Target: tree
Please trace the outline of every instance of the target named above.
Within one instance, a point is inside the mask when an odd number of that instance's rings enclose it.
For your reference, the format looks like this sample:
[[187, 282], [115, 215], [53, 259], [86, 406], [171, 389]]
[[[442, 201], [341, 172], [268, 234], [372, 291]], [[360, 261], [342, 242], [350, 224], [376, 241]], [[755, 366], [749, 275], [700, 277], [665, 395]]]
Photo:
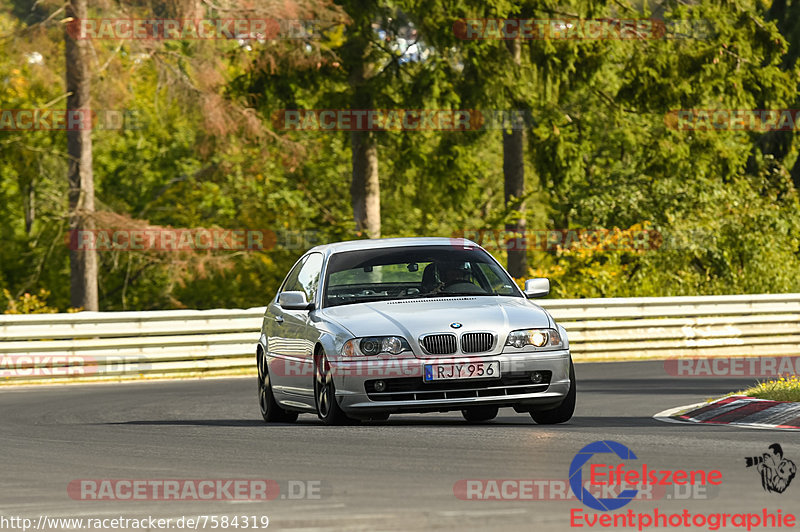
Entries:
[[[755, 173], [763, 169], [768, 172], [781, 174], [789, 172], [795, 191], [800, 192], [800, 157], [796, 157], [791, 169], [786, 169], [787, 159], [792, 152], [794, 135], [794, 131], [779, 131], [767, 131], [757, 139], [748, 162], [748, 169], [751, 173]], [[774, 22], [788, 45], [787, 52], [782, 58], [781, 67], [784, 71], [791, 72], [797, 68], [797, 61], [800, 56], [800, 4], [783, 0], [773, 1], [765, 14], [766, 21]], [[792, 108], [796, 110], [800, 100], [796, 99], [792, 103]]]
[[[662, 39], [611, 40], [579, 44], [573, 53], [580, 60], [569, 73], [569, 90], [563, 90], [549, 103], [533, 131], [537, 141], [533, 161], [541, 178], [557, 184], [552, 209], [576, 227], [629, 228], [649, 222], [664, 241], [651, 241], [645, 253], [615, 250], [612, 254], [576, 253], [568, 260], [579, 259], [573, 264], [557, 256], [552, 271], [583, 271], [554, 291], [560, 295], [601, 296], [624, 295], [680, 295], [790, 291], [797, 288], [797, 197], [786, 193], [788, 176], [769, 171], [750, 173], [746, 162], [759, 133], [699, 123], [699, 127], [680, 126], [671, 118], [678, 109], [782, 109], [793, 99], [797, 89], [792, 74], [780, 68], [787, 47], [773, 26], [763, 20], [763, 7], [755, 2], [739, 5], [700, 2], [692, 5], [676, 4], [662, 14], [667, 20], [711, 21], [714, 30], [705, 34], [689, 32]], [[650, 13], [633, 10], [616, 15], [631, 18], [648, 17]], [[769, 272], [769, 264], [787, 265], [785, 270]], [[581, 16], [598, 16], [590, 11], [578, 11]], [[572, 47], [569, 42], [560, 42], [553, 46]]]
[[[503, 135], [503, 157], [504, 195], [506, 208], [515, 211], [517, 217], [505, 226], [505, 230], [521, 236], [509, 239], [507, 263], [508, 272], [515, 278], [521, 278], [527, 275], [528, 267], [526, 246], [521, 245], [524, 240], [526, 226], [524, 202], [525, 190], [525, 169], [524, 152], [525, 138], [524, 121], [514, 108], [514, 113], [510, 113], [508, 124], [504, 124]], [[519, 69], [521, 65], [521, 45], [519, 40], [510, 40], [506, 43], [514, 65]]]
[[[71, 231], [91, 231], [93, 226], [92, 216], [95, 210], [94, 197], [94, 182], [92, 164], [92, 136], [91, 125], [84, 121], [79, 128], [67, 130], [67, 152], [69, 157], [67, 177], [69, 184], [69, 226]], [[65, 46], [67, 105], [68, 112], [81, 112], [91, 109], [91, 72], [87, 50], [88, 41], [75, 38], [65, 25], [64, 32]], [[70, 249], [71, 306], [91, 311], [99, 311], [98, 292], [98, 261], [96, 251], [92, 249]], [[88, 18], [87, 0], [69, 0], [66, 6], [66, 18], [80, 20]]]
[[[795, 6], [775, 1], [765, 17], [766, 6], [752, 0], [738, 6], [707, 1], [675, 5], [659, 14], [674, 20], [711, 20], [717, 30], [704, 38], [604, 40], [535, 39], [519, 41], [519, 62], [504, 39], [464, 40], [454, 35], [453, 22], [463, 18], [646, 18], [649, 11], [584, 1], [488, 3], [405, 0], [388, 5], [347, 0], [338, 11], [352, 14], [348, 23], [321, 13], [270, 13], [263, 2], [252, 16], [307, 20], [293, 38], [261, 41], [218, 40], [92, 41], [92, 105], [99, 109], [135, 109], [141, 118], [141, 130], [93, 131], [91, 140], [97, 228], [258, 228], [277, 232], [278, 243], [270, 250], [197, 253], [194, 257], [165, 252], [99, 252], [99, 300], [103, 310], [264, 305], [296, 258], [313, 244], [371, 235], [365, 224], [356, 233], [354, 196], [372, 179], [381, 202], [380, 234], [388, 236], [453, 235], [464, 229], [502, 230], [524, 220], [528, 228], [612, 229], [609, 244], [575, 249], [527, 250], [528, 275], [550, 276], [556, 297], [668, 295], [800, 291], [800, 210], [789, 169], [800, 168], [792, 134], [772, 135], [758, 131], [677, 128], [668, 120], [676, 109], [784, 109], [797, 101], [794, 49], [796, 30]], [[47, 307], [69, 308], [69, 251], [62, 238], [70, 215], [66, 201], [68, 162], [63, 131], [2, 131], [0, 142], [0, 284], [13, 300], [49, 289]], [[0, 36], [22, 35], [0, 41], [0, 97], [8, 109], [65, 108], [63, 8], [40, 1], [31, 16], [24, 7], [0, 13]], [[525, 111], [524, 133], [492, 126], [476, 131], [289, 131], [266, 127], [266, 118], [279, 109], [359, 109], [469, 109], [485, 112], [495, 126], [522, 117], [492, 111]], [[640, 251], [618, 246], [623, 239], [644, 229], [664, 240]], [[124, 3], [112, 8], [123, 18], [150, 17], [149, 5]], [[214, 1], [206, 17], [236, 18], [238, 6], [226, 1]], [[507, 195], [505, 169], [517, 168], [525, 184]], [[157, 16], [186, 18], [173, 2], [159, 2]], [[482, 241], [499, 260], [509, 259], [502, 241]], [[411, 60], [404, 50], [413, 43], [425, 42], [425, 55]], [[353, 176], [366, 177], [353, 187]]]
[[[352, 165], [352, 177], [350, 189], [354, 220], [357, 232], [363, 232], [370, 238], [381, 238], [380, 185], [378, 163], [378, 147], [374, 132], [354, 130], [350, 132]], [[348, 28], [348, 38], [342, 50], [344, 68], [349, 71], [348, 80], [352, 97], [350, 108], [356, 110], [366, 110], [375, 108], [372, 96], [372, 89], [369, 79], [375, 74], [370, 59], [371, 33], [373, 33], [370, 17], [361, 15]]]
[[[391, 48], [391, 40], [407, 20], [402, 12], [392, 7], [377, 5], [372, 2], [354, 0], [339, 3], [347, 19], [339, 17], [341, 34], [334, 29], [326, 33], [324, 28], [317, 28], [315, 45], [321, 48], [322, 53], [317, 61], [309, 61], [288, 71], [251, 71], [247, 86], [242, 88], [250, 98], [264, 100], [264, 95], [258, 92], [267, 87], [271, 94], [279, 97], [283, 105], [296, 106], [302, 102], [309, 109], [326, 109], [365, 110], [398, 108], [409, 102], [403, 95], [408, 70], [400, 61], [402, 54]], [[379, 144], [389, 142], [385, 135], [396, 135], [372, 130], [351, 130], [348, 135], [351, 167], [349, 188], [353, 222], [355, 236], [381, 237], [381, 182], [379, 168]], [[265, 115], [275, 110], [275, 102], [263, 101]], [[336, 133], [317, 131], [309, 135], [327, 135]], [[419, 101], [418, 95], [414, 95], [414, 103]]]

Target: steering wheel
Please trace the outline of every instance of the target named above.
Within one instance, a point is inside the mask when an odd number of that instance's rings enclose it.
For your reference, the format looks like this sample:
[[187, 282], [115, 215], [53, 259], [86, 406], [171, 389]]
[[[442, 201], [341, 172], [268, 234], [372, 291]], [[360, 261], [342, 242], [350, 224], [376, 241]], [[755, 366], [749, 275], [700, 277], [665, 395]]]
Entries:
[[442, 288], [443, 291], [462, 292], [474, 293], [478, 294], [481, 293], [485, 293], [483, 289], [470, 282], [461, 280], [458, 280], [445, 284]]

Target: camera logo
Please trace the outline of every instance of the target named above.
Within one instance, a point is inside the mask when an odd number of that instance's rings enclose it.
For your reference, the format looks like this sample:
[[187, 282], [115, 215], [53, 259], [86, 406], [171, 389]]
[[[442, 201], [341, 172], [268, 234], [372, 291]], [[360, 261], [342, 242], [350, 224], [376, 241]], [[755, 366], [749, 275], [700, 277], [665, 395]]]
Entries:
[[637, 456], [627, 447], [617, 442], [605, 440], [606, 441], [596, 441], [582, 448], [575, 456], [570, 466], [569, 473], [569, 480], [570, 486], [577, 499], [590, 508], [602, 511], [616, 510], [628, 504], [638, 493], [638, 489], [625, 489], [615, 497], [601, 498], [595, 497], [589, 490], [584, 487], [582, 468], [595, 454], [611, 453], [615, 455], [622, 460], [637, 460]]
[[794, 462], [784, 457], [782, 448], [780, 444], [774, 443], [768, 447], [769, 451], [764, 453], [760, 456], [745, 458], [746, 463], [746, 467], [755, 467], [761, 476], [761, 481], [763, 489], [768, 492], [783, 493], [788, 487], [796, 474], [797, 468]]

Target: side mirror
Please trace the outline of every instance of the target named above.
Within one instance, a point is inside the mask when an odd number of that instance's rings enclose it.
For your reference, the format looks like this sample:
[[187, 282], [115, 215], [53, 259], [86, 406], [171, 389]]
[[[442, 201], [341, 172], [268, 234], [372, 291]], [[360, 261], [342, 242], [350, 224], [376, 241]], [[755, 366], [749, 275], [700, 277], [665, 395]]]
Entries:
[[278, 299], [278, 303], [283, 309], [290, 310], [313, 310], [314, 304], [306, 301], [305, 293], [301, 291], [287, 291], [281, 293]]
[[535, 278], [526, 280], [524, 286], [524, 292], [527, 298], [531, 298], [542, 297], [548, 295], [550, 290], [550, 283], [548, 278]]

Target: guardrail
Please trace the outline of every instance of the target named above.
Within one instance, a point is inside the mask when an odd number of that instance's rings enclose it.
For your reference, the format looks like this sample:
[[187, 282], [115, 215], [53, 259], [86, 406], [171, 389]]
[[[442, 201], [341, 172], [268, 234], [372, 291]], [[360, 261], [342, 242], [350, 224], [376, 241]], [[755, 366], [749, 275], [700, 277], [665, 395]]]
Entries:
[[[77, 380], [207, 374], [255, 371], [254, 354], [264, 307], [248, 309], [154, 311], [138, 312], [85, 312], [70, 314], [0, 315], [0, 383], [52, 380]], [[538, 301], [568, 330], [574, 360], [582, 361], [684, 357], [800, 355], [800, 294], [752, 295], [654, 298], [623, 298]]]

